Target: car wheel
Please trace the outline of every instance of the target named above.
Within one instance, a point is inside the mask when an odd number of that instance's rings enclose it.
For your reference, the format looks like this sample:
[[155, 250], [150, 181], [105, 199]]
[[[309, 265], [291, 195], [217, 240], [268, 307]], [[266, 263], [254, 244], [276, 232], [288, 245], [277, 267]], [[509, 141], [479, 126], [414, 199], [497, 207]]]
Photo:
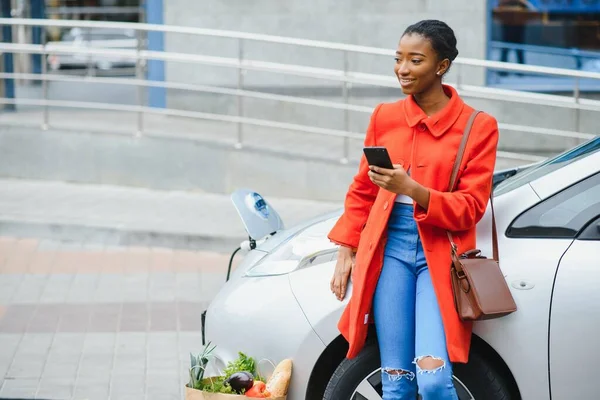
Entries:
[[[326, 388], [323, 399], [328, 400], [382, 400], [382, 390], [379, 351], [377, 344], [370, 344], [356, 357], [352, 359], [344, 359], [337, 368], [331, 378]], [[472, 354], [468, 364], [457, 364], [454, 368], [454, 381], [458, 396], [460, 400], [509, 400], [513, 398], [509, 389], [502, 377], [485, 359], [476, 354]]]

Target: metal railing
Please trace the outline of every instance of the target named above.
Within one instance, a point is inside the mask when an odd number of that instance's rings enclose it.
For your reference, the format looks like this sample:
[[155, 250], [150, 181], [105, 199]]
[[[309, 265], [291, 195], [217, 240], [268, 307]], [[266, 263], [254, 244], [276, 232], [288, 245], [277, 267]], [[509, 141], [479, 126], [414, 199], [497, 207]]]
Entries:
[[577, 71], [581, 69], [583, 65], [583, 60], [600, 60], [600, 51], [592, 51], [575, 48], [564, 48], [547, 46], [520, 44], [497, 41], [490, 41], [490, 48], [501, 50], [514, 50], [534, 53], [555, 55], [560, 56], [573, 58], [575, 62]]
[[[136, 136], [144, 134], [144, 114], [168, 115], [234, 123], [238, 125], [236, 147], [241, 148], [244, 144], [242, 125], [251, 125], [339, 137], [344, 140], [341, 161], [347, 163], [349, 152], [349, 140], [364, 138], [363, 132], [350, 132], [350, 112], [371, 113], [373, 108], [350, 103], [349, 88], [354, 84], [398, 88], [396, 77], [351, 71], [345, 61], [343, 69], [322, 68], [254, 60], [244, 58], [244, 41], [255, 41], [341, 51], [346, 60], [349, 53], [354, 53], [393, 57], [394, 50], [249, 33], [186, 27], [131, 23], [85, 21], [0, 18], [0, 25], [53, 27], [90, 29], [97, 28], [135, 30], [138, 35], [138, 46], [136, 50], [105, 48], [57, 48], [51, 50], [53, 54], [71, 54], [125, 57], [135, 61], [135, 78], [117, 78], [90, 76], [79, 77], [62, 74], [48, 74], [46, 61], [42, 63], [42, 74], [16, 73], [0, 73], [0, 79], [39, 80], [42, 84], [43, 99], [18, 99], [0, 98], [0, 104], [14, 104], [35, 105], [43, 107], [43, 128], [48, 130], [50, 107], [59, 107], [123, 111], [137, 114]], [[553, 106], [573, 109], [579, 111], [600, 111], [600, 101], [581, 98], [579, 84], [582, 79], [600, 80], [600, 73], [463, 58], [457, 58], [454, 63], [458, 81], [451, 83], [463, 95], [481, 99]], [[574, 79], [573, 97], [555, 95], [522, 92], [461, 83], [461, 68], [465, 66], [569, 77]], [[342, 110], [344, 115], [343, 129], [332, 129], [244, 117], [241, 99], [245, 97]], [[244, 89], [243, 72], [250, 70], [333, 81], [341, 84], [343, 102], [323, 100], [261, 92]], [[148, 60], [190, 63], [231, 68], [238, 71], [237, 88], [232, 88], [176, 82], [145, 80], [145, 67]], [[237, 115], [228, 115], [203, 112], [147, 107], [142, 90], [153, 87], [229, 95], [237, 97]], [[175, 33], [234, 39], [238, 40], [239, 52], [238, 57], [222, 57], [172, 52], [154, 51], [144, 48], [144, 35], [149, 32]], [[138, 105], [130, 105], [52, 100], [48, 98], [48, 82], [89, 82], [128, 85], [138, 88]], [[585, 140], [596, 136], [591, 133], [509, 124], [500, 122], [500, 130], [573, 138]], [[46, 45], [0, 43], [0, 52], [49, 55], [50, 51]], [[500, 157], [529, 161], [537, 161], [541, 158], [535, 155], [505, 152], [499, 152]]]

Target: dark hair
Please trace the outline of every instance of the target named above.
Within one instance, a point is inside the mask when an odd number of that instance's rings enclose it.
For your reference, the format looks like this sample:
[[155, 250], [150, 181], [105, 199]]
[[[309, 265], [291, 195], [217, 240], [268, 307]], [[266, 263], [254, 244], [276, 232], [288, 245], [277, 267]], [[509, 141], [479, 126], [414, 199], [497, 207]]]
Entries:
[[405, 31], [402, 36], [413, 34], [418, 34], [429, 40], [434, 50], [437, 54], [440, 60], [449, 59], [451, 63], [458, 56], [457, 41], [454, 32], [446, 23], [438, 20], [422, 20], [408, 27]]

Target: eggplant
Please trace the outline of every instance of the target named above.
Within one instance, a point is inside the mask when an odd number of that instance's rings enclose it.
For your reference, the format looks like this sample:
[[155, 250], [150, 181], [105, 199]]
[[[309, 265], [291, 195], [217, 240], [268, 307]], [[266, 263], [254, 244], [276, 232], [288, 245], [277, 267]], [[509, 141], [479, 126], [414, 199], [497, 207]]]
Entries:
[[254, 381], [254, 376], [249, 372], [245, 371], [241, 371], [233, 374], [224, 382], [229, 385], [236, 393], [240, 394], [248, 390], [253, 387]]

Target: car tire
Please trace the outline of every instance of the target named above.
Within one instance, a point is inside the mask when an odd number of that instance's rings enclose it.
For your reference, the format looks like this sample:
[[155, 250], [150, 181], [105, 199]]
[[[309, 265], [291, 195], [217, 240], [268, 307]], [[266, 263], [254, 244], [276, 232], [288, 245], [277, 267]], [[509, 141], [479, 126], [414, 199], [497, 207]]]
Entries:
[[[512, 393], [503, 375], [488, 361], [478, 353], [472, 351], [468, 364], [454, 364], [454, 373], [457, 385], [462, 383], [462, 387], [457, 387], [457, 391], [461, 400], [470, 398], [488, 400], [510, 400], [519, 398]], [[375, 389], [381, 390], [377, 386], [381, 378], [372, 375], [380, 368], [379, 347], [375, 344], [368, 344], [358, 356], [352, 359], [344, 359], [335, 370], [325, 390], [323, 400], [354, 400], [352, 397], [359, 385], [369, 377]]]
[[501, 400], [511, 400], [520, 398], [513, 387], [508, 382], [505, 374], [501, 372], [497, 366], [492, 363], [481, 354], [473, 350], [469, 356], [469, 362], [466, 364], [457, 364], [453, 365], [453, 371], [455, 376], [471, 393], [476, 400], [480, 399]]
[[362, 382], [374, 373], [380, 366], [379, 347], [375, 344], [371, 343], [366, 345], [362, 351], [355, 357], [351, 359], [345, 358], [337, 367], [329, 381], [324, 393], [323, 400], [350, 400], [358, 386]]

